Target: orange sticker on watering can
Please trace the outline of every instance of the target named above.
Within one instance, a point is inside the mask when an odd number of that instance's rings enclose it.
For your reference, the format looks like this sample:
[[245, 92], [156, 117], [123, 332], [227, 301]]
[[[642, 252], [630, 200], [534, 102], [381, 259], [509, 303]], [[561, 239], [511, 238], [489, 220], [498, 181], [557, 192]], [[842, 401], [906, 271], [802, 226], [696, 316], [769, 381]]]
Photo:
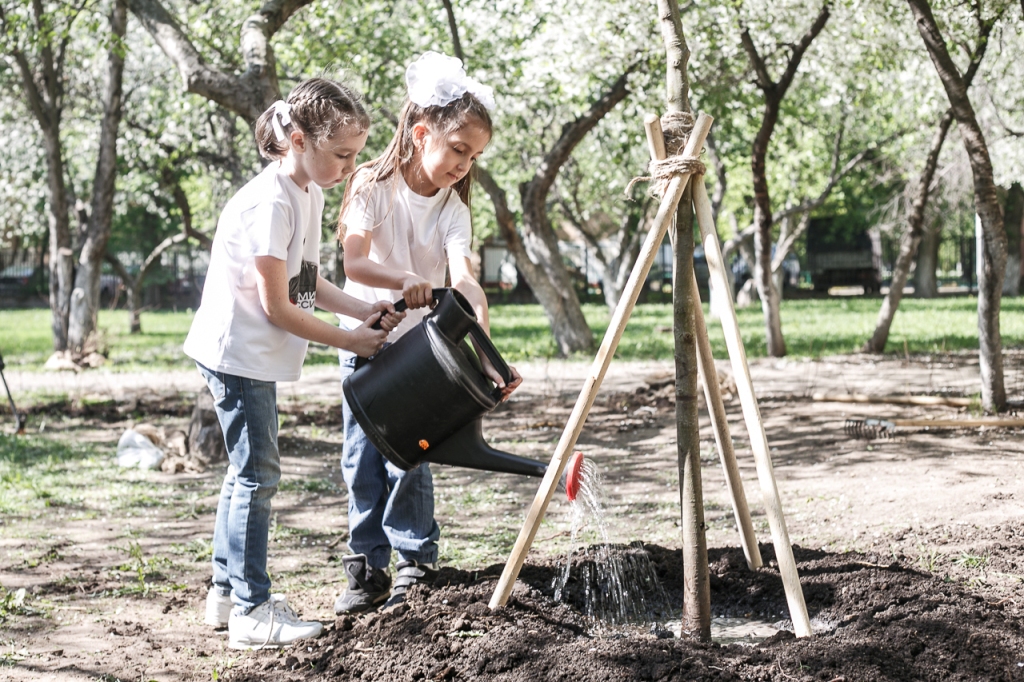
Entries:
[[426, 450], [429, 448], [429, 444], [427, 440], [421, 439], [418, 443], [421, 448], [421, 449]]

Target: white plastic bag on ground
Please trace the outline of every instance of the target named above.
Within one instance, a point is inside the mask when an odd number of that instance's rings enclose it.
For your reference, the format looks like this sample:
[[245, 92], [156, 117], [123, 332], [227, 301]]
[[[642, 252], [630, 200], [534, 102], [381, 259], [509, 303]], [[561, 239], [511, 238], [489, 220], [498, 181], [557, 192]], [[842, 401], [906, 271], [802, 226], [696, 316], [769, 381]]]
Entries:
[[117, 447], [117, 461], [120, 467], [137, 467], [141, 469], [158, 469], [164, 458], [164, 452], [148, 438], [140, 433], [132, 429], [128, 429], [122, 434]]

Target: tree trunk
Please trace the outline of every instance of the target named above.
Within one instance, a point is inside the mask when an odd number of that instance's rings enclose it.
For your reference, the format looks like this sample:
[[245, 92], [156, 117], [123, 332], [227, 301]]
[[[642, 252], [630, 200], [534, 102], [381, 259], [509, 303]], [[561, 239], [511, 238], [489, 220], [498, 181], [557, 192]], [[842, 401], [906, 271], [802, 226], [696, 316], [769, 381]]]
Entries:
[[524, 272], [530, 285], [547, 314], [560, 354], [566, 356], [575, 352], [588, 351], [593, 348], [593, 334], [585, 320], [579, 300], [558, 248], [558, 241], [547, 214], [547, 189], [532, 181], [520, 187], [522, 204], [523, 252], [534, 268]]
[[122, 113], [122, 78], [124, 67], [124, 50], [123, 43], [127, 22], [127, 0], [114, 0], [110, 18], [110, 37], [112, 44], [108, 52], [108, 75], [104, 100], [104, 114], [101, 124], [98, 156], [93, 187], [92, 208], [84, 241], [82, 247], [72, 295], [69, 321], [68, 346], [74, 356], [81, 356], [86, 352], [89, 340], [96, 329], [100, 295], [100, 279], [103, 261], [111, 229], [117, 165], [117, 136]]
[[787, 351], [782, 331], [778, 296], [773, 294], [771, 262], [772, 258], [772, 232], [773, 222], [766, 171], [766, 161], [770, 139], [779, 114], [779, 101], [766, 94], [765, 110], [760, 128], [754, 140], [752, 154], [752, 169], [754, 200], [754, 215], [753, 222], [756, 228], [754, 239], [755, 262], [752, 274], [759, 294], [765, 323], [767, 352], [770, 357], [784, 357]]
[[[555, 286], [540, 264], [533, 261], [517, 231], [515, 217], [508, 205], [506, 194], [482, 165], [475, 165], [473, 171], [477, 180], [489, 196], [494, 206], [496, 219], [500, 232], [506, 243], [506, 247], [515, 260], [516, 268], [529, 285], [538, 301], [544, 309], [559, 347], [559, 352], [564, 355], [573, 352], [573, 343], [578, 343], [575, 332], [567, 325], [562, 325], [561, 320], [568, 319], [568, 314], [565, 309], [566, 300]], [[556, 326], [566, 338], [561, 339], [555, 331]], [[541, 249], [548, 248], [542, 241]], [[577, 308], [579, 309], [578, 299], [575, 299]]]
[[949, 110], [941, 120], [932, 140], [928, 155], [911, 204], [911, 210], [907, 220], [907, 227], [901, 239], [900, 249], [893, 271], [889, 290], [884, 299], [876, 323], [874, 332], [863, 348], [864, 352], [879, 353], [884, 352], [892, 322], [903, 295], [903, 291], [922, 238], [922, 229], [925, 210], [943, 144], [953, 120], [953, 113]]
[[983, 237], [982, 248], [978, 254], [979, 266], [978, 301], [979, 354], [982, 383], [982, 406], [989, 411], [1003, 411], [1006, 406], [1000, 327], [1001, 296], [1007, 256], [1007, 242], [1001, 205], [998, 200], [991, 161], [985, 138], [979, 125], [964, 82], [949, 54], [927, 0], [908, 0], [920, 33], [945, 90], [958, 126], [972, 168], [977, 219]]
[[766, 171], [766, 161], [770, 140], [779, 115], [780, 105], [794, 79], [803, 56], [807, 49], [826, 24], [830, 15], [830, 4], [826, 2], [813, 22], [797, 44], [789, 45], [790, 55], [783, 73], [777, 82], [772, 80], [765, 62], [746, 28], [741, 32], [741, 41], [755, 74], [755, 83], [762, 92], [765, 104], [761, 124], [754, 140], [751, 157], [754, 198], [754, 215], [756, 260], [753, 275], [761, 300], [765, 320], [767, 352], [770, 357], [782, 357], [787, 353], [781, 326], [778, 297], [771, 292], [772, 232], [773, 220]]
[[1022, 210], [1019, 227], [1020, 245], [1019, 251], [1020, 273], [1018, 292], [1024, 292], [1024, 210]]
[[43, 128], [50, 193], [49, 248], [49, 303], [51, 311], [51, 329], [54, 350], [60, 352], [68, 348], [68, 328], [74, 267], [63, 160], [58, 121], [53, 129]]
[[924, 230], [920, 241], [914, 276], [915, 298], [933, 299], [938, 297], [937, 272], [939, 251], [942, 235], [940, 221], [936, 220], [930, 228]]
[[[673, 327], [675, 354], [675, 389], [677, 436], [677, 460], [681, 484], [680, 495], [683, 537], [684, 599], [681, 629], [702, 642], [711, 642], [710, 587], [700, 463], [700, 439], [697, 409], [698, 374], [695, 330], [696, 316], [692, 302], [698, 299], [693, 272], [694, 238], [694, 219], [691, 182], [686, 188], [678, 205], [673, 240]], [[657, 0], [661, 31], [666, 50], [667, 72], [667, 103], [669, 112], [691, 112], [687, 64], [690, 54], [682, 28], [677, 0]]]

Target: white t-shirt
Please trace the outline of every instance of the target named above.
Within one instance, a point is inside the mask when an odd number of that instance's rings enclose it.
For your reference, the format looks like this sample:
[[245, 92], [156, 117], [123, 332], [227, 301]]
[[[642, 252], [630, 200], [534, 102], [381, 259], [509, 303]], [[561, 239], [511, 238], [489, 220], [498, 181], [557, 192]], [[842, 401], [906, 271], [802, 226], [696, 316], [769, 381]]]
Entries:
[[[370, 234], [370, 260], [395, 270], [412, 272], [429, 281], [435, 287], [444, 287], [447, 260], [471, 256], [472, 232], [469, 210], [455, 191], [443, 189], [429, 197], [418, 195], [409, 188], [400, 173], [393, 178], [375, 184], [370, 191], [356, 192], [351, 198], [342, 220], [347, 234]], [[344, 287], [345, 292], [360, 300], [371, 303], [381, 300], [397, 301], [402, 298], [402, 291], [376, 288], [356, 282], [349, 278]], [[408, 311], [407, 317], [387, 338], [393, 342], [416, 325], [429, 311], [429, 307]], [[340, 315], [343, 327], [352, 329], [364, 321]]]
[[281, 162], [273, 162], [234, 195], [224, 208], [218, 223], [201, 302], [184, 345], [185, 353], [210, 369], [248, 378], [266, 381], [296, 381], [299, 377], [309, 342], [271, 323], [260, 302], [256, 282], [255, 257], [270, 256], [286, 261], [290, 299], [298, 308], [312, 313], [315, 304], [322, 216], [324, 204], [322, 188], [311, 182], [305, 192], [282, 170]]

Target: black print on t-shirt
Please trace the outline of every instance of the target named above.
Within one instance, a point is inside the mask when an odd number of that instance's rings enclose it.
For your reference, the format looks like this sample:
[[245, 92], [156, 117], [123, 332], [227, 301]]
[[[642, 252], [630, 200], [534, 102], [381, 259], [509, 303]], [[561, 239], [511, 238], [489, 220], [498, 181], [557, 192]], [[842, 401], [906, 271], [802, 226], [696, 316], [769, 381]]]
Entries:
[[298, 275], [289, 280], [289, 299], [291, 303], [297, 305], [300, 309], [312, 311], [315, 303], [318, 271], [318, 265], [304, 260], [301, 265], [300, 271]]

